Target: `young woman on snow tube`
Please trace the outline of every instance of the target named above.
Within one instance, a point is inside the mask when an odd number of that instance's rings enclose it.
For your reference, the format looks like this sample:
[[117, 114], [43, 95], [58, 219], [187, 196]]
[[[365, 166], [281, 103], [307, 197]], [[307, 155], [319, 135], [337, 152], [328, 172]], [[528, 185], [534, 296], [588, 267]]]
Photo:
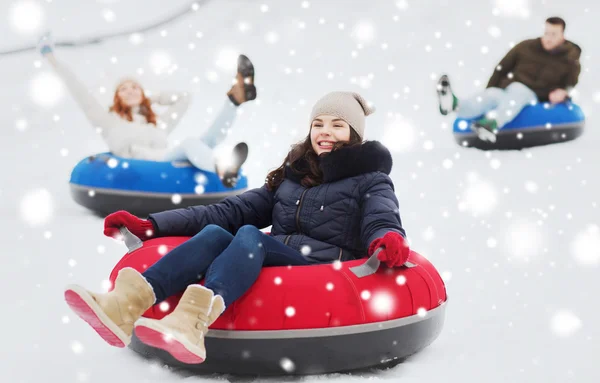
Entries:
[[[218, 204], [166, 211], [150, 215], [146, 221], [123, 211], [115, 213], [105, 219], [104, 235], [117, 236], [122, 226], [141, 239], [169, 236], [194, 236], [169, 252], [142, 273], [130, 268], [120, 269], [113, 290], [107, 293], [93, 293], [78, 285], [70, 285], [65, 292], [65, 299], [72, 310], [92, 327], [110, 345], [124, 347], [130, 343], [133, 331], [141, 342], [166, 351], [182, 363], [199, 364], [206, 358], [204, 339], [209, 327], [229, 305], [244, 294], [257, 279], [263, 266], [300, 266], [328, 263], [371, 255], [379, 249], [377, 258], [390, 267], [401, 266], [406, 262], [410, 252], [398, 210], [398, 202], [390, 176], [392, 159], [388, 150], [378, 141], [363, 141], [366, 117], [374, 111], [358, 93], [332, 92], [320, 99], [312, 109], [310, 131], [305, 140], [292, 148], [279, 168], [269, 173], [264, 186], [227, 199]], [[174, 311], [160, 320], [140, 317], [149, 307], [183, 291], [183, 295]], [[269, 236], [258, 229], [271, 225], [272, 229]], [[204, 286], [197, 284], [204, 277]]]
[[[113, 105], [107, 109], [99, 103], [66, 64], [55, 58], [52, 37], [48, 34], [42, 37], [39, 43], [39, 49], [43, 56], [52, 66], [83, 111], [93, 127], [100, 128], [100, 132], [111, 153], [118, 157], [150, 161], [177, 161], [188, 160], [197, 168], [205, 171], [217, 173], [225, 186], [230, 187], [235, 182], [240, 168], [247, 157], [248, 148], [245, 143], [238, 144], [233, 152], [234, 161], [230, 164], [222, 165], [216, 162], [214, 148], [227, 137], [226, 132], [235, 120], [237, 107], [256, 98], [256, 88], [254, 84], [254, 65], [245, 55], [239, 55], [236, 82], [228, 92], [223, 106], [210, 127], [200, 137], [188, 137], [179, 146], [169, 149], [168, 136], [175, 128], [187, 110], [192, 96], [186, 92], [162, 92], [147, 98], [138, 80], [128, 77], [123, 79], [117, 84], [113, 99]], [[153, 102], [168, 108], [159, 117], [152, 109]]]

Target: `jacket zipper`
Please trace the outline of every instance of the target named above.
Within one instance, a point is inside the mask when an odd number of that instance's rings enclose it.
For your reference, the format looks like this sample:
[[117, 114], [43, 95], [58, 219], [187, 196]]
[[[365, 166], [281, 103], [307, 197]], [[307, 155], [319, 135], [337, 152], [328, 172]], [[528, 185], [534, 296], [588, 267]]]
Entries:
[[341, 261], [341, 258], [343, 254], [343, 249], [340, 247], [339, 255], [338, 260]]
[[285, 237], [284, 244], [284, 245], [288, 245], [289, 240], [291, 236], [292, 235], [288, 235]]
[[305, 189], [302, 193], [300, 198], [298, 201], [298, 206], [296, 214], [296, 225], [298, 233], [301, 233], [299, 218], [300, 212], [302, 206], [303, 200], [303, 198], [308, 189]]

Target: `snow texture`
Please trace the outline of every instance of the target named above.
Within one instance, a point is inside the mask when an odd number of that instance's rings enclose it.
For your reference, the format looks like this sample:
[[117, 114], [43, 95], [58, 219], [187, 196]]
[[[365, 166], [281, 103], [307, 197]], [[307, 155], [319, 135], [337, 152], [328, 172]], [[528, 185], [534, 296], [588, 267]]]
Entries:
[[[183, 19], [159, 29], [83, 47], [57, 49], [57, 55], [69, 64], [107, 108], [116, 82], [124, 76], [137, 76], [148, 91], [171, 90], [193, 92], [193, 103], [172, 137], [174, 142], [205, 130], [223, 102], [232, 80], [233, 57], [240, 51], [254, 61], [259, 100], [243, 105], [225, 147], [248, 141], [251, 150], [245, 170], [252, 186], [260, 186], [268, 170], [278, 166], [290, 145], [306, 136], [311, 104], [328, 90], [357, 90], [378, 108], [367, 120], [366, 138], [382, 140], [393, 152], [393, 173], [402, 218], [413, 248], [434, 262], [447, 284], [449, 299], [446, 324], [436, 342], [404, 363], [388, 370], [306, 377], [301, 382], [428, 382], [600, 382], [597, 360], [600, 350], [599, 312], [598, 305], [600, 250], [599, 116], [600, 78], [599, 11], [596, 1], [502, 0], [394, 0], [352, 1], [341, 7], [339, 1], [207, 1]], [[86, 324], [70, 312], [63, 298], [63, 287], [78, 282], [98, 292], [108, 288], [108, 273], [126, 251], [124, 244], [102, 235], [102, 220], [71, 201], [68, 186], [69, 172], [80, 159], [107, 148], [37, 51], [0, 57], [2, 84], [0, 91], [2, 138], [0, 148], [5, 167], [0, 185], [0, 229], [3, 251], [0, 278], [3, 300], [2, 380], [14, 382], [223, 382], [234, 378], [217, 376], [189, 377], [138, 357], [132, 351], [108, 347]], [[464, 97], [482, 89], [502, 55], [520, 40], [541, 36], [544, 18], [556, 15], [567, 19], [567, 36], [583, 48], [581, 78], [574, 97], [587, 115], [586, 133], [575, 142], [517, 151], [488, 153], [456, 146], [451, 134], [452, 119], [438, 113], [435, 86], [440, 75], [448, 72], [457, 95]], [[0, 3], [2, 50], [35, 44], [38, 34], [51, 28], [57, 40], [89, 37], [144, 26], [188, 4], [188, 0], [149, 1], [115, 0], [7, 1]], [[403, 304], [373, 294], [373, 303], [384, 313], [390, 304]], [[293, 361], [281, 354], [282, 369], [294, 371]]]

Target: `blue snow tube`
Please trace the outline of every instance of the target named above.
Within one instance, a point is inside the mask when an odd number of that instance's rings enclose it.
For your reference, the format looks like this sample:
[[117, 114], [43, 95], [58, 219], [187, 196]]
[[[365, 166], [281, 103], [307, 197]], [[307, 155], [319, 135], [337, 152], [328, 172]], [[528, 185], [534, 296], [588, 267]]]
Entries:
[[585, 117], [580, 107], [570, 101], [560, 104], [538, 103], [526, 106], [517, 116], [517, 117], [497, 132], [497, 138], [495, 143], [481, 140], [471, 128], [472, 122], [482, 117], [482, 115], [472, 119], [463, 119], [459, 118], [454, 122], [453, 131], [454, 137], [458, 145], [486, 150], [493, 149], [519, 149], [568, 141], [575, 139], [582, 134], [585, 123]]
[[71, 195], [77, 203], [102, 215], [106, 215], [119, 210], [126, 210], [136, 215], [145, 216], [151, 213], [196, 205], [205, 205], [218, 202], [227, 197], [239, 194], [247, 190], [248, 184], [246, 176], [241, 175], [233, 188], [225, 187], [216, 173], [199, 170], [187, 161], [161, 162], [122, 158], [108, 153], [102, 153], [84, 159], [77, 164], [71, 173], [70, 182]]

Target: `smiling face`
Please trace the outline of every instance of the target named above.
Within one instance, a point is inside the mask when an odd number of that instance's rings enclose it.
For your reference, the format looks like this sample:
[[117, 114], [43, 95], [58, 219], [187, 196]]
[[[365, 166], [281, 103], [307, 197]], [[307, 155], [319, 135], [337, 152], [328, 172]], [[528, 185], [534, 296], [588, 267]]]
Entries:
[[143, 99], [143, 92], [141, 86], [135, 82], [131, 81], [124, 81], [117, 89], [117, 95], [123, 104], [129, 107], [137, 107], [142, 103]]
[[336, 142], [348, 142], [350, 139], [350, 125], [345, 121], [337, 117], [328, 115], [319, 115], [311, 122], [311, 130], [310, 134], [312, 147], [316, 154], [319, 155], [326, 152], [330, 152]]
[[551, 51], [556, 48], [560, 45], [565, 41], [564, 34], [563, 26], [559, 24], [555, 24], [545, 23], [545, 29], [544, 34], [541, 40], [544, 50]]

